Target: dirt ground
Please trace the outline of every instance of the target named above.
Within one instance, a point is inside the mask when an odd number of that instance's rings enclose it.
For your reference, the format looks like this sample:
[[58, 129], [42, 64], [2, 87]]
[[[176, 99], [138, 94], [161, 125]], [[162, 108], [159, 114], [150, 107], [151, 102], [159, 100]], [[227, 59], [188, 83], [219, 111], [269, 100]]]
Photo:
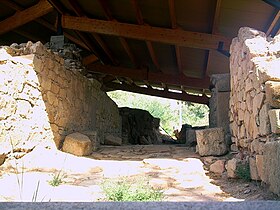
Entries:
[[[163, 145], [149, 146], [136, 145], [132, 146], [127, 146], [115, 147], [105, 146], [88, 157], [78, 157], [58, 151], [44, 149], [39, 147], [19, 160], [11, 159], [6, 161], [0, 168], [0, 201], [104, 201], [106, 199], [101, 186], [104, 179], [117, 179], [121, 177], [134, 177], [135, 181], [139, 177], [147, 177], [151, 186], [155, 188], [161, 188], [164, 193], [164, 201], [233, 201], [256, 200], [279, 200], [279, 198], [266, 190], [257, 182], [246, 182], [242, 180], [235, 180], [227, 179], [226, 176], [218, 177], [208, 172], [203, 164], [203, 159], [198, 155], [194, 153], [193, 149], [177, 145]], [[49, 184], [52, 179], [58, 175], [62, 178], [62, 183], [58, 186], [54, 187]]]

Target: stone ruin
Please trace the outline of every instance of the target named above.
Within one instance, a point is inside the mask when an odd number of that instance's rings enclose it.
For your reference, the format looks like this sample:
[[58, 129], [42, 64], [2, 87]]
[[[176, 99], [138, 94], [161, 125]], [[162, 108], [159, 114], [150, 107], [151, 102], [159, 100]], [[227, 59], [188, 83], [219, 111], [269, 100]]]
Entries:
[[[88, 155], [102, 144], [116, 145], [127, 144], [157, 144], [161, 142], [161, 137], [158, 132], [159, 120], [152, 117], [148, 112], [125, 108], [118, 109], [117, 105], [101, 90], [101, 84], [96, 80], [86, 78], [76, 48], [70, 45], [64, 49], [58, 49], [53, 53], [39, 42], [34, 44], [29, 42], [26, 44], [0, 48], [0, 152], [0, 165], [11, 152], [15, 157], [20, 157], [37, 146], [55, 147], [79, 156]], [[279, 141], [280, 125], [280, 70], [280, 34], [274, 38], [265, 37], [265, 33], [246, 27], [240, 29], [237, 37], [233, 39], [230, 50], [230, 74], [212, 75], [212, 95], [210, 101], [210, 124], [208, 129], [200, 129], [185, 127], [181, 134], [183, 143], [190, 146], [197, 145], [198, 153], [202, 156], [223, 156], [230, 150], [235, 157], [229, 160], [218, 160], [210, 166], [210, 170], [220, 174], [227, 172], [228, 178], [236, 178], [236, 171], [239, 164], [248, 163], [250, 167], [251, 179], [261, 181], [267, 184], [272, 192], [280, 195], [280, 145]]]
[[[53, 147], [62, 148], [65, 137], [72, 133], [79, 132], [79, 136], [83, 135], [83, 140], [81, 146], [75, 139], [65, 141], [82, 147], [96, 149], [99, 143], [103, 144], [107, 138], [117, 138], [121, 137], [121, 121], [117, 105], [100, 89], [101, 85], [97, 80], [87, 78], [81, 74], [81, 69], [76, 55], [70, 53], [76, 50], [62, 49], [56, 52], [52, 52], [39, 42], [35, 43], [28, 42], [27, 44], [18, 45], [14, 44], [9, 47], [1, 47], [0, 52], [0, 140], [1, 143], [0, 152], [2, 163], [6, 155], [12, 152], [23, 153], [28, 152], [38, 145], [44, 145], [47, 147]], [[63, 148], [72, 151], [68, 144]], [[67, 56], [68, 60], [62, 57]], [[77, 155], [84, 155], [82, 152]]]
[[266, 37], [265, 33], [250, 28], [244, 27], [239, 30], [238, 36], [232, 40], [230, 51], [231, 55], [230, 60], [231, 89], [230, 98], [230, 126], [233, 145], [233, 149], [239, 152], [237, 160], [244, 159], [249, 161], [251, 176], [252, 180], [260, 180], [269, 185], [270, 190], [280, 196], [280, 143], [279, 139], [280, 129], [280, 72], [280, 35], [273, 38]]

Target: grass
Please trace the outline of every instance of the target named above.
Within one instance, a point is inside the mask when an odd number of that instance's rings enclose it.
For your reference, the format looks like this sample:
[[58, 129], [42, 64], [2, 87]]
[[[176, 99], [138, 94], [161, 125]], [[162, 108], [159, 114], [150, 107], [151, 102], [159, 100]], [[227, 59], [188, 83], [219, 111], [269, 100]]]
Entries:
[[53, 176], [51, 180], [49, 180], [49, 184], [54, 187], [56, 187], [63, 183], [63, 179], [64, 177], [61, 172], [60, 170], [58, 173], [53, 174]]
[[250, 181], [251, 179], [250, 170], [249, 163], [242, 163], [244, 164], [239, 164], [237, 167], [236, 171], [237, 177], [246, 181]]
[[148, 180], [146, 178], [142, 178], [132, 179], [127, 177], [125, 178], [121, 178], [113, 180], [109, 180], [109, 179], [104, 180], [102, 184], [102, 188], [105, 193], [107, 200], [112, 201], [160, 201], [164, 198], [163, 193], [161, 189], [153, 189], [149, 184]]

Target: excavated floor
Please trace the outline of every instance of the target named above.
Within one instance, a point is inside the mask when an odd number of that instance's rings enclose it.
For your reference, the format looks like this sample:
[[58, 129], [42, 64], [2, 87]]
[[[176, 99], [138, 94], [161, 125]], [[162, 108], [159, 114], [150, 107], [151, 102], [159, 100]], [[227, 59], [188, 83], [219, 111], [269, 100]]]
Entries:
[[[164, 193], [164, 201], [228, 201], [239, 200], [221, 190], [221, 188], [211, 183], [212, 180], [207, 176], [202, 163], [198, 156], [192, 149], [177, 145], [163, 145], [149, 146], [135, 145], [131, 146], [110, 147], [110, 146], [103, 147], [97, 152], [88, 157], [78, 157], [58, 151], [49, 150], [42, 148], [37, 148], [22, 158], [17, 160], [14, 159], [8, 160], [0, 167], [0, 201], [32, 201], [32, 199], [38, 201], [106, 201], [105, 197], [100, 184], [107, 178], [111, 179], [123, 177], [132, 177], [136, 180], [147, 176], [150, 186], [161, 188]], [[62, 183], [56, 187], [51, 186], [49, 182], [54, 176], [59, 174], [62, 179]]]

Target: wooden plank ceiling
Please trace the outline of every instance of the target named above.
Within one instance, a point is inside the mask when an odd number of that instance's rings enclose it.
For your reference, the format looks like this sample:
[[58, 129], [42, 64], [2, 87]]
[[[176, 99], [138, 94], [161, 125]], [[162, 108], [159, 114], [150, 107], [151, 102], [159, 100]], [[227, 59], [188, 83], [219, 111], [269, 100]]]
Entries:
[[243, 26], [247, 26], [261, 30], [272, 36], [280, 33], [280, 23], [279, 0], [179, 0], [94, 0], [90, 1], [84, 0], [0, 0], [0, 45], [6, 45], [16, 42], [37, 41], [48, 42], [51, 36], [56, 35], [59, 27], [62, 27], [64, 36], [71, 42], [76, 44], [82, 49], [83, 63], [87, 68], [87, 76], [97, 78], [103, 85], [104, 90], [108, 91], [117, 89], [181, 100], [207, 104], [210, 84], [209, 75], [229, 72], [229, 47], [232, 38], [236, 36], [239, 28]]

